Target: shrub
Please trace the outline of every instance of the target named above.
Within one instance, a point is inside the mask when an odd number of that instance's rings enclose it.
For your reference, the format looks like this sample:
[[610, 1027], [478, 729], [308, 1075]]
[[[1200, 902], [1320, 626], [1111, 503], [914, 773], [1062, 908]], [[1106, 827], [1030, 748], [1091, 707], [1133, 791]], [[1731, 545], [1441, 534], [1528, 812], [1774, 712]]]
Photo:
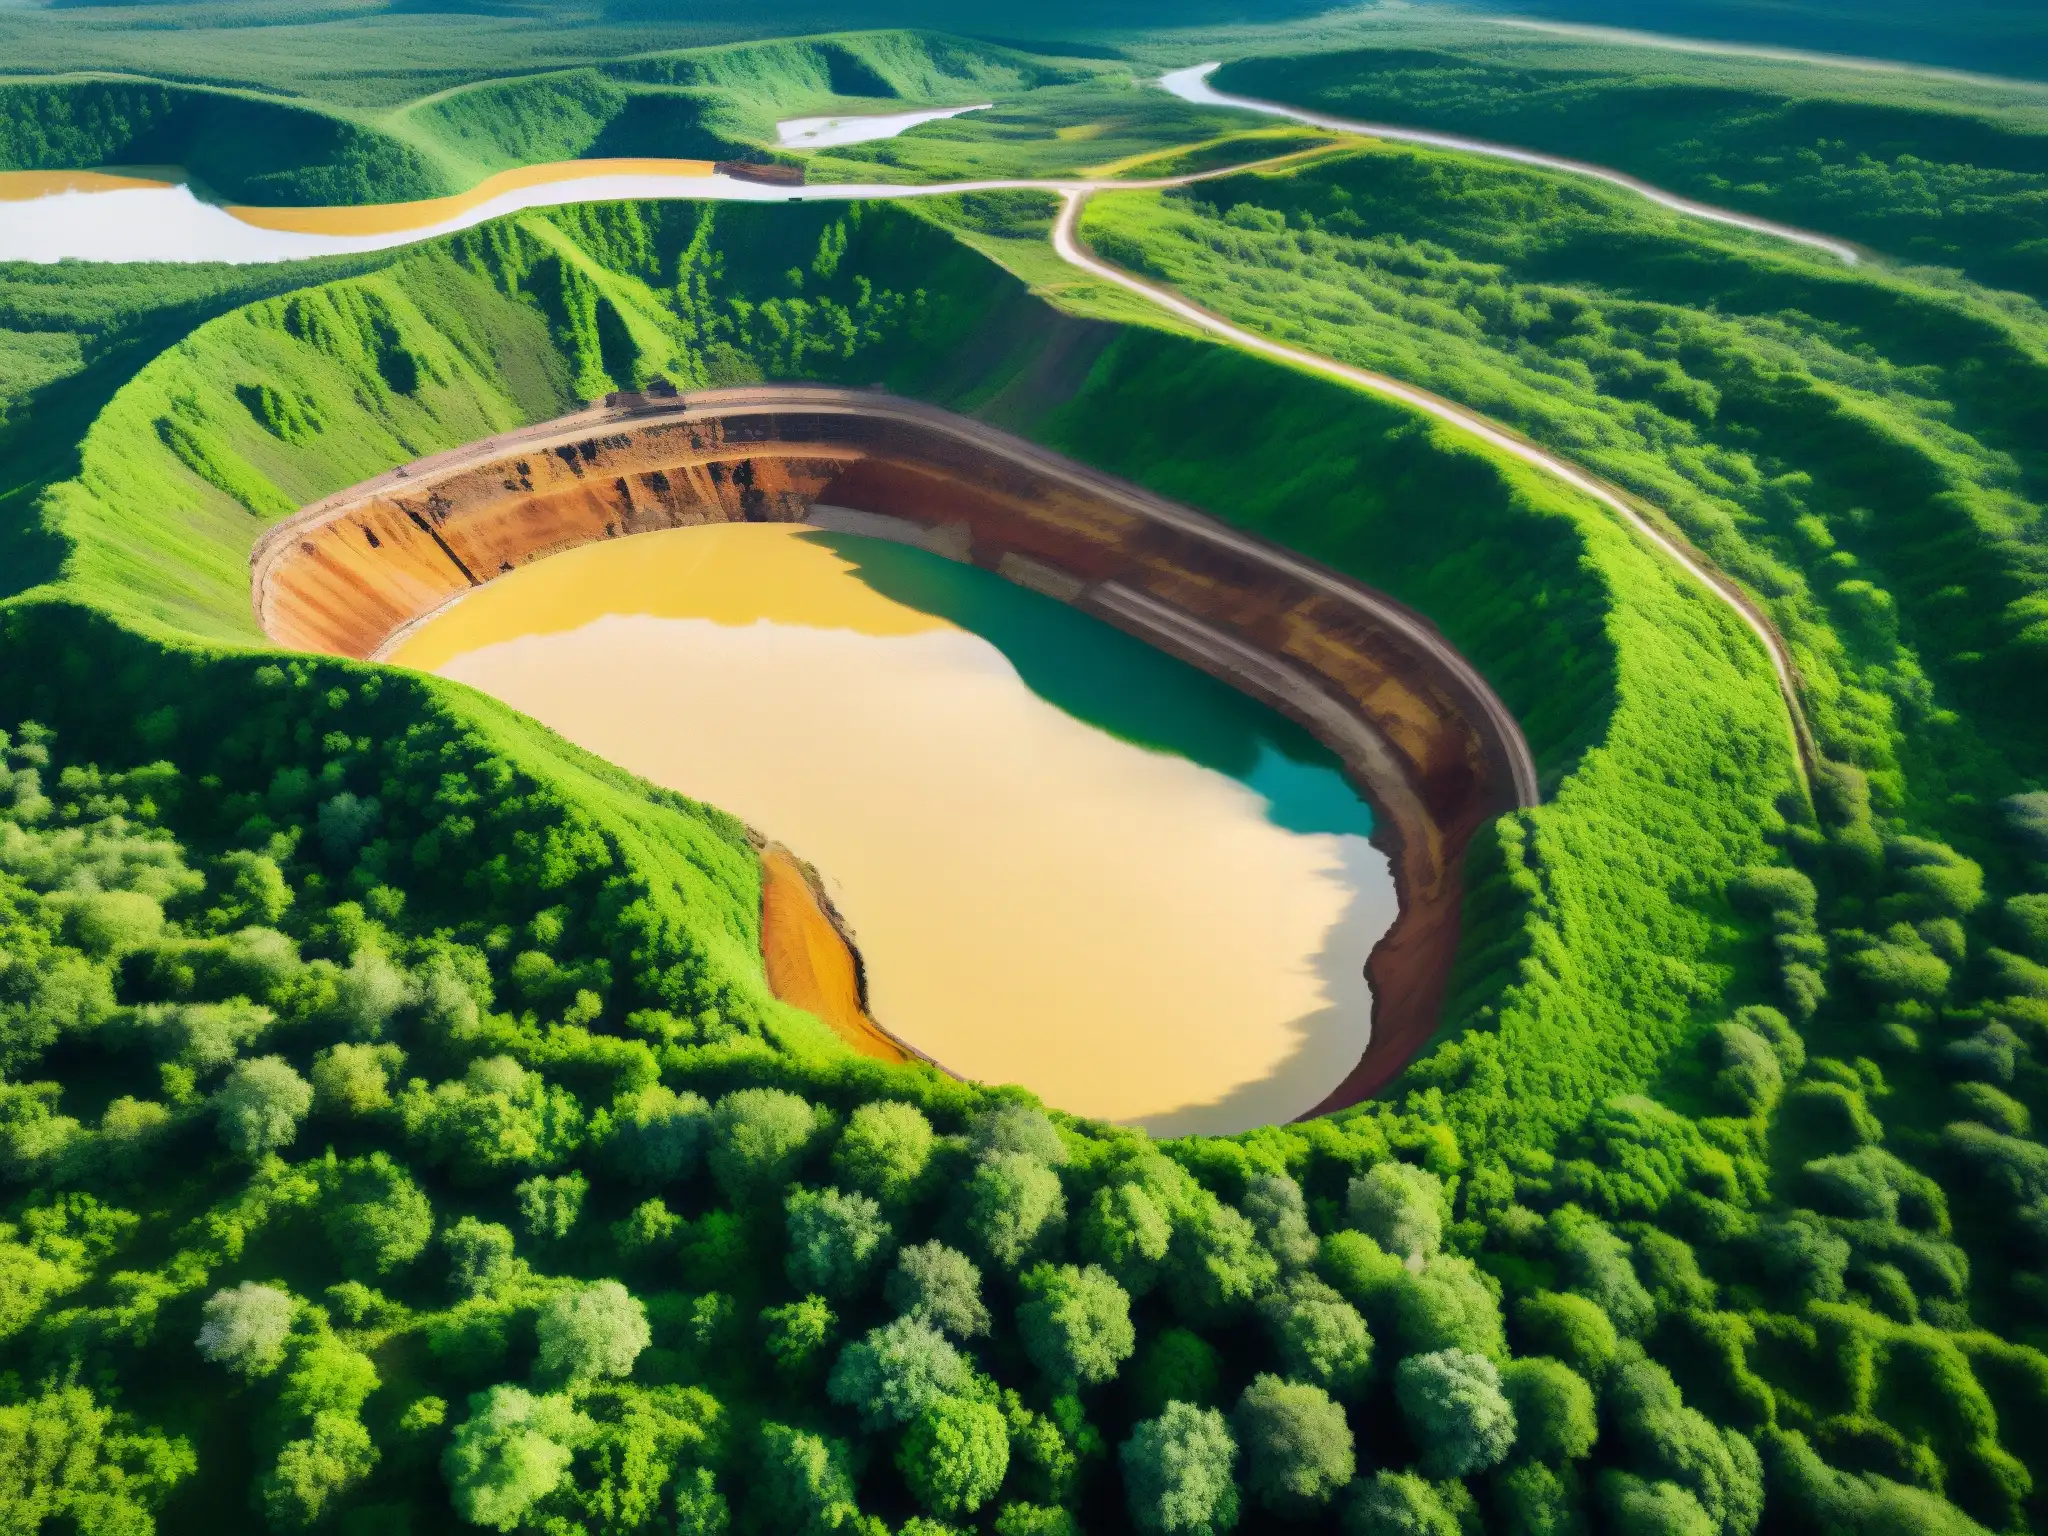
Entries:
[[1445, 1199], [1441, 1180], [1426, 1170], [1401, 1162], [1382, 1162], [1351, 1182], [1347, 1194], [1347, 1209], [1352, 1225], [1374, 1239], [1384, 1250], [1412, 1262], [1430, 1257], [1442, 1244]]
[[834, 1155], [834, 1167], [850, 1186], [883, 1201], [896, 1202], [908, 1198], [926, 1169], [935, 1139], [930, 1123], [916, 1106], [892, 1099], [861, 1104], [852, 1114]]
[[902, 1315], [919, 1317], [937, 1329], [963, 1341], [989, 1332], [990, 1316], [980, 1297], [981, 1273], [967, 1256], [936, 1241], [904, 1248], [885, 1284], [886, 1300]]
[[1287, 1376], [1314, 1384], [1340, 1399], [1354, 1397], [1363, 1390], [1371, 1362], [1373, 1341], [1362, 1315], [1333, 1288], [1311, 1276], [1299, 1275], [1260, 1303]]
[[1559, 1360], [1541, 1357], [1511, 1360], [1500, 1372], [1503, 1391], [1515, 1412], [1518, 1454], [1561, 1464], [1587, 1456], [1598, 1437], [1598, 1422], [1594, 1394], [1584, 1379]]
[[828, 1379], [827, 1392], [832, 1401], [855, 1410], [867, 1430], [874, 1432], [908, 1423], [941, 1397], [965, 1395], [970, 1389], [970, 1371], [966, 1362], [940, 1332], [920, 1318], [904, 1316], [845, 1346]]
[[1344, 1512], [1343, 1526], [1347, 1536], [1461, 1536], [1461, 1524], [1430, 1484], [1414, 1474], [1380, 1471], [1368, 1480], [1359, 1482]]
[[293, 1143], [300, 1123], [311, 1109], [313, 1089], [281, 1058], [271, 1055], [238, 1065], [214, 1099], [221, 1141], [235, 1154], [252, 1161]]
[[343, 1042], [316, 1054], [310, 1071], [316, 1111], [335, 1118], [358, 1117], [374, 1113], [390, 1105], [389, 1072], [402, 1059], [394, 1047]]
[[1125, 1181], [1097, 1189], [1081, 1222], [1079, 1244], [1084, 1257], [1101, 1265], [1134, 1295], [1146, 1294], [1158, 1281], [1162, 1262], [1168, 1253], [1173, 1231], [1172, 1224], [1156, 1195], [1138, 1182]]
[[536, 1176], [519, 1184], [514, 1192], [523, 1226], [529, 1235], [538, 1239], [558, 1241], [567, 1237], [580, 1216], [589, 1186], [587, 1178], [578, 1172], [556, 1177]]
[[1033, 1106], [1015, 1103], [1001, 1103], [978, 1113], [970, 1124], [968, 1132], [970, 1143], [977, 1155], [983, 1158], [1004, 1154], [1020, 1154], [1051, 1166], [1063, 1166], [1069, 1159], [1068, 1149], [1058, 1130], [1044, 1111]]
[[2010, 1086], [2014, 1080], [2023, 1046], [2018, 1036], [2008, 1025], [1994, 1021], [1962, 1040], [1950, 1043], [1942, 1053], [1957, 1077], [1987, 1082], [2000, 1086]]
[[785, 1266], [790, 1282], [800, 1290], [815, 1290], [829, 1297], [843, 1299], [857, 1293], [893, 1243], [894, 1233], [876, 1201], [864, 1195], [844, 1193], [836, 1189], [812, 1190], [799, 1187], [791, 1190], [785, 1200], [786, 1226], [790, 1246]]
[[721, 1098], [711, 1111], [709, 1125], [709, 1164], [714, 1179], [731, 1200], [742, 1202], [766, 1196], [790, 1182], [818, 1129], [817, 1118], [809, 1102], [783, 1090], [759, 1088], [738, 1090]]
[[1603, 1473], [1599, 1485], [1601, 1501], [1615, 1530], [1652, 1536], [1719, 1536], [1719, 1526], [1690, 1493], [1670, 1482], [1646, 1480], [1616, 1469]]
[[137, 891], [94, 891], [72, 898], [64, 907], [63, 933], [65, 940], [96, 959], [112, 958], [142, 948], [154, 942], [162, 932], [165, 920], [162, 905], [153, 897]]
[[1684, 1406], [1670, 1374], [1640, 1354], [1620, 1362], [1608, 1387], [1608, 1402], [1620, 1438], [1639, 1470], [1684, 1490], [1705, 1511], [1714, 1528], [1728, 1536], [1746, 1536], [1755, 1530], [1764, 1504], [1762, 1463], [1750, 1441], [1732, 1429], [1718, 1428], [1695, 1410]]
[[765, 1347], [778, 1369], [791, 1374], [803, 1373], [819, 1360], [833, 1337], [837, 1318], [823, 1297], [811, 1295], [786, 1305], [764, 1309], [761, 1315], [765, 1333]]
[[1251, 1223], [1235, 1210], [1212, 1200], [1176, 1228], [1167, 1275], [1167, 1292], [1176, 1309], [1187, 1320], [1214, 1325], [1245, 1308], [1277, 1279], [1278, 1263], [1259, 1242]]
[[2006, 924], [2013, 936], [2015, 947], [2032, 960], [2048, 965], [2048, 892], [2014, 896], [2006, 900], [2004, 908]]
[[507, 1227], [466, 1215], [443, 1231], [441, 1241], [449, 1259], [449, 1281], [458, 1295], [464, 1299], [488, 1296], [517, 1272], [514, 1236]]
[[441, 1464], [457, 1514], [469, 1523], [507, 1532], [519, 1525], [534, 1505], [558, 1486], [570, 1468], [575, 1448], [587, 1438], [594, 1426], [562, 1397], [532, 1395], [516, 1387], [501, 1384], [470, 1399], [468, 1417], [455, 1430]]
[[367, 1428], [353, 1416], [323, 1411], [313, 1417], [310, 1435], [289, 1441], [282, 1447], [272, 1468], [260, 1480], [258, 1491], [268, 1521], [274, 1531], [294, 1532], [320, 1524], [345, 1492], [368, 1477], [379, 1457]]
[[768, 1421], [759, 1428], [760, 1454], [755, 1484], [764, 1517], [763, 1529], [792, 1536], [826, 1536], [845, 1530], [857, 1514], [853, 1482], [847, 1468], [847, 1450], [840, 1442]]
[[1455, 1347], [1499, 1361], [1507, 1358], [1504, 1326], [1499, 1307], [1496, 1284], [1469, 1260], [1449, 1254], [1437, 1254], [1416, 1274], [1402, 1274], [1393, 1296], [1393, 1331], [1402, 1354], [1426, 1353]]
[[329, 1204], [325, 1218], [328, 1235], [342, 1255], [346, 1271], [356, 1278], [369, 1279], [388, 1275], [414, 1262], [433, 1236], [433, 1214], [427, 1197], [407, 1172], [382, 1151], [342, 1164], [340, 1184]]
[[1783, 1076], [1779, 1059], [1765, 1038], [1742, 1025], [1730, 1022], [1717, 1026], [1722, 1064], [1714, 1083], [1722, 1098], [1744, 1116], [1767, 1114], [1782, 1092]]
[[1848, 1243], [1829, 1229], [1822, 1219], [1810, 1212], [1796, 1211], [1784, 1218], [1767, 1223], [1758, 1232], [1757, 1243], [1765, 1275], [1798, 1300], [1833, 1301], [1841, 1299], [1851, 1253]]
[[622, 1098], [613, 1106], [610, 1136], [605, 1147], [612, 1163], [628, 1181], [647, 1186], [661, 1185], [686, 1177], [696, 1168], [708, 1115], [705, 1100], [693, 1093], [678, 1093], [656, 1083]]
[[1141, 1414], [1156, 1417], [1171, 1402], [1182, 1402], [1199, 1407], [1215, 1407], [1220, 1391], [1220, 1366], [1216, 1349], [1192, 1330], [1178, 1327], [1164, 1329], [1139, 1352], [1132, 1376], [1133, 1400]]
[[1006, 1270], [1016, 1270], [1050, 1242], [1064, 1224], [1066, 1210], [1065, 1197], [1058, 1174], [1044, 1162], [1024, 1152], [997, 1151], [981, 1159], [967, 1184], [967, 1229], [994, 1264]]
[[1579, 1536], [1586, 1528], [1579, 1481], [1570, 1467], [1557, 1468], [1540, 1461], [1517, 1460], [1499, 1473], [1494, 1483], [1495, 1503], [1500, 1513], [1505, 1536]]
[[1622, 1335], [1631, 1337], [1643, 1335], [1655, 1321], [1655, 1302], [1636, 1275], [1627, 1243], [1598, 1219], [1568, 1207], [1552, 1215], [1549, 1224], [1553, 1242], [1570, 1289], [1588, 1297], [1601, 1307]]
[[1899, 1220], [1919, 1229], [1945, 1233], [1949, 1226], [1946, 1197], [1935, 1182], [1878, 1147], [1862, 1147], [1853, 1152], [1809, 1161], [1802, 1169], [1804, 1182], [1817, 1204], [1837, 1216], [1852, 1219]]
[[1252, 1178], [1238, 1207], [1252, 1223], [1266, 1249], [1278, 1260], [1284, 1271], [1298, 1269], [1313, 1263], [1320, 1245], [1309, 1224], [1305, 1199], [1298, 1183], [1284, 1174], [1262, 1174]]
[[616, 1281], [603, 1280], [575, 1290], [558, 1293], [540, 1312], [537, 1324], [539, 1351], [537, 1369], [544, 1378], [578, 1383], [606, 1376], [626, 1377], [652, 1338], [644, 1305]]

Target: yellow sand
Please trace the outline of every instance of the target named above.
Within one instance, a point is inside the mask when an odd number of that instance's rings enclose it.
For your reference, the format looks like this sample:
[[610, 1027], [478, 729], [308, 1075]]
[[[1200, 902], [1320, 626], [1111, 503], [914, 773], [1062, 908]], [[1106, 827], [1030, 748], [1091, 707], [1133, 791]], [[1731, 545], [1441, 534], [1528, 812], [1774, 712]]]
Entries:
[[138, 189], [160, 189], [175, 185], [172, 181], [139, 174], [68, 170], [64, 171], [18, 171], [0, 172], [0, 202], [27, 201], [67, 192], [101, 192]]
[[1358, 837], [1292, 834], [1269, 823], [1263, 800], [1237, 781], [1177, 757], [1135, 749], [1039, 700], [989, 642], [872, 592], [831, 549], [789, 526], [736, 525], [650, 534], [582, 548], [501, 577], [422, 627], [394, 658], [480, 686], [626, 768], [729, 809], [817, 866], [864, 952], [875, 1019], [967, 1077], [1025, 1083], [1060, 1108], [1171, 1132], [1235, 1130], [1304, 1112], [1357, 1061], [1369, 1029], [1362, 961], [1395, 912], [1384, 858]]
[[230, 206], [227, 211], [244, 222], [275, 231], [346, 236], [374, 235], [433, 227], [509, 192], [566, 181], [608, 176], [708, 176], [713, 174], [713, 161], [653, 158], [587, 159], [527, 166], [495, 174], [467, 192], [443, 198], [392, 204], [321, 208]]

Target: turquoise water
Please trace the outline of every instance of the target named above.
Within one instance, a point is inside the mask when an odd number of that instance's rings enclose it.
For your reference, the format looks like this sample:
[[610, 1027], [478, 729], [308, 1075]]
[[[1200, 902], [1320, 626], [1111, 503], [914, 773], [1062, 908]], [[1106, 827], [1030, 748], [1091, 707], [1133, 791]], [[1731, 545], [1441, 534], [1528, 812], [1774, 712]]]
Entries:
[[1371, 807], [1347, 778], [1339, 759], [1298, 724], [1207, 674], [1097, 618], [983, 570], [912, 547], [860, 536], [814, 531], [804, 536], [833, 550], [868, 587], [896, 602], [940, 618], [987, 640], [1009, 659], [1031, 691], [1063, 712], [1134, 745], [1179, 756], [1235, 779], [1266, 799], [1272, 824], [1292, 832], [1369, 836], [1374, 825]]

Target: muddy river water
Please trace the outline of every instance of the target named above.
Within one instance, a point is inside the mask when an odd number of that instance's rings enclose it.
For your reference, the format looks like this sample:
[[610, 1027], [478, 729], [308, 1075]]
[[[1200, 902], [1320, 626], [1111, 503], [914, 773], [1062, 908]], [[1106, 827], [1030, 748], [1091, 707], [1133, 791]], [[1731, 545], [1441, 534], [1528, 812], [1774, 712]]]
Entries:
[[1024, 1083], [1059, 1108], [1169, 1133], [1234, 1131], [1308, 1110], [1356, 1063], [1369, 1035], [1370, 1000], [1361, 967], [1397, 912], [1387, 858], [1367, 841], [1372, 815], [1331, 756], [1289, 721], [1097, 620], [982, 571], [893, 543], [796, 526], [739, 524], [677, 530], [584, 547], [525, 567], [478, 589], [407, 635], [390, 659], [474, 684], [644, 777], [727, 808], [818, 867], [865, 957], [871, 1011], [884, 1027], [953, 1070], [983, 1081]]

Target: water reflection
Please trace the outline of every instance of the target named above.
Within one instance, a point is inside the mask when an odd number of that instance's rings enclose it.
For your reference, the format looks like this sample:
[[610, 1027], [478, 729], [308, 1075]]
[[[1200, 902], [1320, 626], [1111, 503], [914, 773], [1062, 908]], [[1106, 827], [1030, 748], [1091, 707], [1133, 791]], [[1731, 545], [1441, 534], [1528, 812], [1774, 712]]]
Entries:
[[1114, 629], [984, 572], [889, 543], [793, 528], [743, 525], [675, 531], [585, 547], [523, 569], [482, 588], [411, 636], [394, 659], [474, 683], [628, 768], [734, 811], [817, 865], [864, 948], [875, 1016], [900, 1036], [972, 1078], [1024, 1082], [1059, 1107], [1164, 1131], [1228, 1131], [1295, 1115], [1316, 1103], [1359, 1058], [1370, 1023], [1362, 963], [1396, 910], [1386, 859], [1365, 840], [1371, 817], [1330, 757], [1290, 723]]

